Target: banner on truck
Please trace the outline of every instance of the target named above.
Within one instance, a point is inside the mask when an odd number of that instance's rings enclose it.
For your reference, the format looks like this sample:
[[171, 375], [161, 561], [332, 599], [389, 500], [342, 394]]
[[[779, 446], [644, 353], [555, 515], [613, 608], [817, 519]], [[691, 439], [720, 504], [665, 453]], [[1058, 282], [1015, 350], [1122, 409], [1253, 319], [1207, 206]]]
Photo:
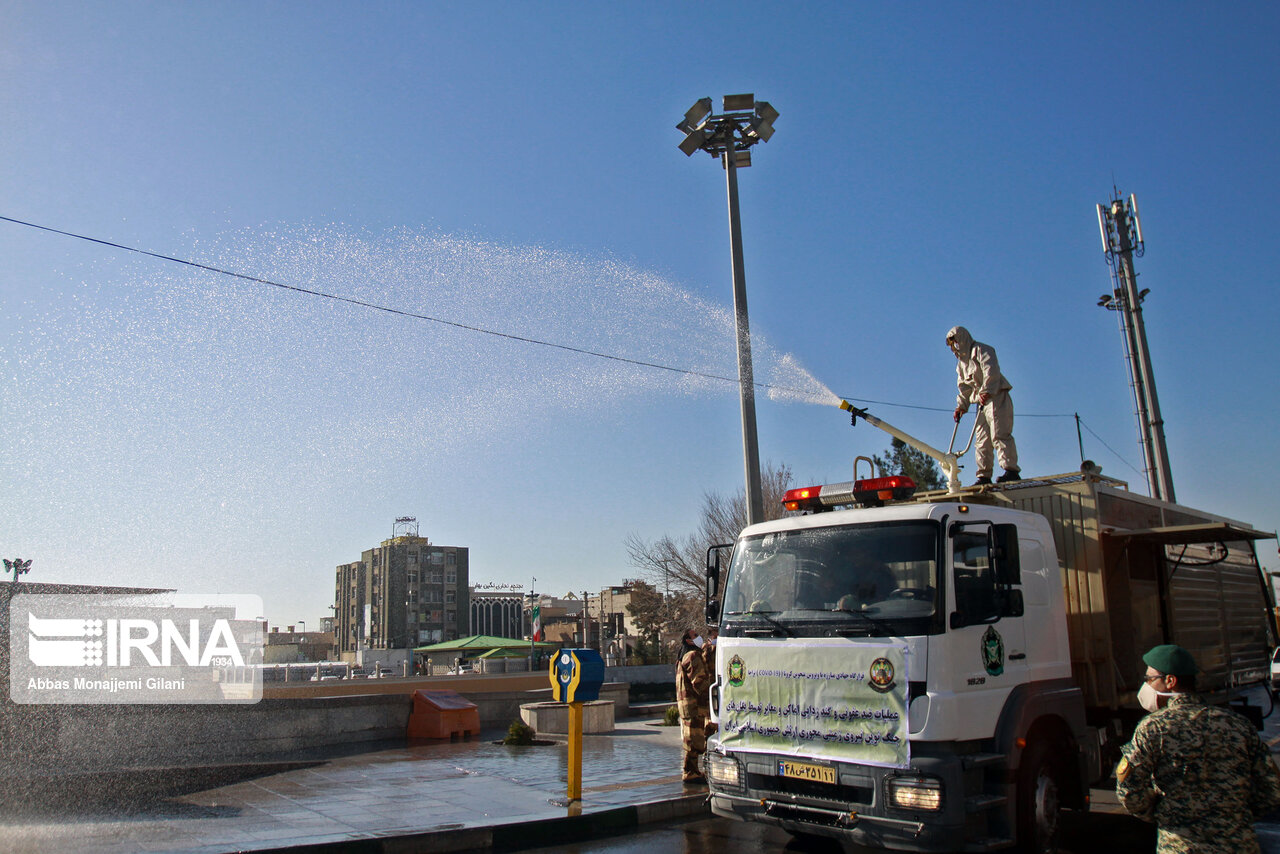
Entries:
[[841, 640], [777, 641], [721, 637], [717, 645], [717, 672], [720, 694], [718, 739], [727, 749], [847, 761], [891, 767], [909, 766], [907, 646], [903, 645], [854, 643]]

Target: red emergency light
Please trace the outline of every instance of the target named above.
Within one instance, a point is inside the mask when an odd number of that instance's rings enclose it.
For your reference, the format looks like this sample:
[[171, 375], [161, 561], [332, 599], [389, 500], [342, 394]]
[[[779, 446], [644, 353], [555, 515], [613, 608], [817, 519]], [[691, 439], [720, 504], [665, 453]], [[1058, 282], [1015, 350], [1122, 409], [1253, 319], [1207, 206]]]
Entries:
[[783, 503], [785, 509], [791, 511], [821, 512], [839, 506], [853, 504], [870, 507], [881, 506], [889, 501], [907, 500], [915, 493], [916, 485], [912, 478], [903, 475], [865, 479], [849, 482], [791, 489], [784, 494]]
[[785, 509], [790, 511], [805, 510], [818, 510], [823, 509], [819, 498], [822, 489], [821, 485], [788, 490], [784, 495], [783, 504]]
[[912, 478], [903, 475], [892, 476], [855, 481], [853, 491], [856, 502], [865, 506], [882, 506], [886, 501], [903, 500], [912, 497], [917, 486]]

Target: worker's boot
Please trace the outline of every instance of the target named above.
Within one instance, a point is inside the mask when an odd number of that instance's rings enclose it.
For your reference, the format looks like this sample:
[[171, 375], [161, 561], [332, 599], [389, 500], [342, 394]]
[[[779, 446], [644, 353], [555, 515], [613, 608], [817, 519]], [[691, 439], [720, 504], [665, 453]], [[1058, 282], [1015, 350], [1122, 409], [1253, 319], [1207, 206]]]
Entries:
[[996, 481], [1002, 483], [1008, 482], [1021, 481], [1019, 470], [1006, 470]]
[[976, 486], [991, 485], [992, 483], [990, 476], [979, 476], [975, 481], [973, 485]]

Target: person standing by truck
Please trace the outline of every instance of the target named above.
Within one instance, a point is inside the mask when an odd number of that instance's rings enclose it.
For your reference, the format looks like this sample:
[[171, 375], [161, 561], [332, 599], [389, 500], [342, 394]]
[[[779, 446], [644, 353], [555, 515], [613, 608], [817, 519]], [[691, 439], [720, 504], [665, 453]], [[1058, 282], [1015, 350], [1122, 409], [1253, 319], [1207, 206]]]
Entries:
[[1195, 693], [1197, 668], [1191, 654], [1179, 645], [1167, 644], [1154, 647], [1142, 657], [1148, 667], [1138, 701], [1151, 713], [1140, 722], [1116, 770], [1118, 798], [1129, 813], [1158, 825], [1157, 851], [1166, 854], [1189, 852], [1260, 852], [1252, 821], [1280, 806], [1280, 775], [1267, 746], [1247, 719], [1227, 709], [1211, 706]]
[[1001, 372], [995, 350], [989, 345], [975, 341], [964, 326], [954, 326], [946, 334], [946, 343], [957, 359], [958, 394], [954, 417], [957, 423], [973, 403], [978, 405], [975, 439], [976, 485], [990, 484], [993, 467], [993, 446], [1004, 472], [998, 479], [999, 483], [1021, 480], [1016, 447], [1012, 434], [1014, 411], [1009, 393], [1011, 385]]
[[705, 643], [695, 630], [690, 627], [681, 639], [681, 657], [677, 667], [676, 680], [677, 703], [681, 724], [684, 753], [682, 780], [691, 783], [705, 782], [701, 761], [706, 749], [706, 727], [710, 717], [709, 695], [711, 680], [702, 649]]

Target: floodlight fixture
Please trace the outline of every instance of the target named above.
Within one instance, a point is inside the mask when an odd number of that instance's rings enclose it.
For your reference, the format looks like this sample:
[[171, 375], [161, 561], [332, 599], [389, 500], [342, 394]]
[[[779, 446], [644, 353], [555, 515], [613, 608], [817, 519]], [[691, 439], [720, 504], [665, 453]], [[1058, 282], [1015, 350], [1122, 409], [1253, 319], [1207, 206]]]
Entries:
[[700, 128], [690, 132], [679, 145], [680, 150], [689, 156], [701, 149], [706, 142], [708, 137], [708, 132], [704, 129]]
[[729, 95], [724, 96], [722, 102], [724, 111], [727, 112], [754, 110], [755, 106], [755, 99], [752, 93], [747, 94]]
[[778, 111], [772, 107], [770, 103], [766, 101], [755, 102], [755, 115], [765, 122], [772, 124], [779, 116]]
[[675, 127], [688, 135], [700, 126], [712, 109], [712, 100], [709, 96], [700, 99], [686, 112], [684, 120]]
[[774, 130], [770, 122], [762, 118], [757, 118], [748, 124], [747, 129], [748, 136], [767, 142], [773, 134]]

